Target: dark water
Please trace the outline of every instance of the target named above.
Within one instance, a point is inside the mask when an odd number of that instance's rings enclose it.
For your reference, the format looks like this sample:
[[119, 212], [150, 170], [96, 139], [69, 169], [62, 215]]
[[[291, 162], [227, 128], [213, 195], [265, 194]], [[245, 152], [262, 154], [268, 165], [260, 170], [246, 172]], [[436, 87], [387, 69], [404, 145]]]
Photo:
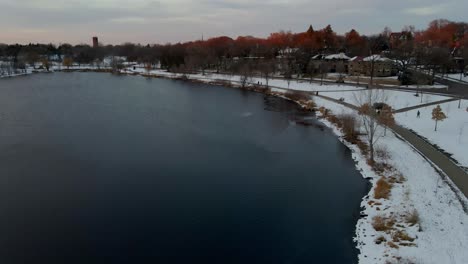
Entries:
[[[330, 132], [308, 116], [301, 114], [294, 104], [278, 99], [232, 89], [164, 80], [89, 73], [58, 73], [0, 80], [0, 263], [273, 263], [355, 263], [357, 253], [352, 242], [361, 199], [367, 191], [367, 184], [355, 169], [350, 153]], [[298, 125], [295, 120], [306, 120], [311, 126]]]

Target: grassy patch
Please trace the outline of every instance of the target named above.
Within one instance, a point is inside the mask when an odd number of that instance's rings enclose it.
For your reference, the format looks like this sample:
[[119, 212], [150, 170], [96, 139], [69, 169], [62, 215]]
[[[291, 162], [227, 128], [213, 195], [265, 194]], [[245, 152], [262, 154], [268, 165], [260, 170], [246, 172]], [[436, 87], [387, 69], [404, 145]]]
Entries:
[[392, 186], [392, 184], [387, 181], [384, 177], [381, 177], [377, 182], [376, 186], [374, 190], [374, 198], [377, 199], [388, 199], [390, 195]]
[[393, 217], [387, 218], [386, 218], [382, 216], [375, 216], [373, 219], [372, 225], [376, 231], [388, 232], [392, 230], [394, 227], [396, 221], [395, 220]]
[[393, 243], [394, 242], [396, 243], [401, 242], [414, 242], [415, 239], [409, 236], [406, 232], [399, 230], [395, 232], [394, 232], [392, 236]]

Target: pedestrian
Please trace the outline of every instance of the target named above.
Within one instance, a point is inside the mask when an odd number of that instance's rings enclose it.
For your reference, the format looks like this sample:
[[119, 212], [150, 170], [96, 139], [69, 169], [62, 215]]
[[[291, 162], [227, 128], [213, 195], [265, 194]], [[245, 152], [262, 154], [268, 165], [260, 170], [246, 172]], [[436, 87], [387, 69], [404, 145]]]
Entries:
[[418, 110], [417, 114], [417, 118], [420, 118], [420, 111]]

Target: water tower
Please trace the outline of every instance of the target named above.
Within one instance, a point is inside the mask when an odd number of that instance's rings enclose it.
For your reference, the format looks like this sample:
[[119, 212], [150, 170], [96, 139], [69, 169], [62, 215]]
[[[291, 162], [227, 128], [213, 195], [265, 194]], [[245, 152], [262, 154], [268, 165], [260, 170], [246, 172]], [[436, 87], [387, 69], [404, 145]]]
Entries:
[[99, 46], [98, 37], [93, 37], [92, 41], [93, 39], [93, 48], [97, 48]]

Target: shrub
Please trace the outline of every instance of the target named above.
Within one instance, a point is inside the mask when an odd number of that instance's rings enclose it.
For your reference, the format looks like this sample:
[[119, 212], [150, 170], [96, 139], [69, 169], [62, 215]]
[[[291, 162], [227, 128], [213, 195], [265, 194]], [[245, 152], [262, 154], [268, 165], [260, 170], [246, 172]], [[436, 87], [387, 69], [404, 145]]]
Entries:
[[331, 114], [327, 116], [327, 120], [336, 126], [336, 127], [341, 128], [342, 126], [340, 119], [334, 115], [331, 115]]
[[415, 239], [409, 236], [406, 232], [398, 230], [394, 234], [393, 232], [392, 238], [393, 242], [398, 243], [396, 242], [405, 241], [413, 242]]
[[295, 91], [287, 91], [289, 92], [285, 93], [285, 97], [291, 100], [296, 101], [301, 101], [306, 102], [310, 100], [310, 96], [307, 94], [303, 92]]
[[377, 199], [388, 199], [391, 192], [392, 185], [383, 177], [381, 177], [377, 182], [376, 186], [374, 190], [374, 198]]
[[407, 223], [413, 226], [420, 223], [420, 218], [418, 212], [415, 210], [414, 210], [408, 214], [405, 219]]
[[361, 151], [361, 153], [365, 156], [367, 156], [369, 153], [369, 146], [364, 142], [360, 140], [359, 139], [356, 143], [356, 144]]
[[351, 115], [347, 114], [349, 115], [343, 115], [339, 116], [340, 121], [341, 119], [342, 127], [342, 131], [344, 135], [345, 140], [354, 144], [357, 142], [358, 135], [356, 127], [357, 127], [357, 121], [355, 115]]
[[308, 110], [313, 110], [316, 106], [315, 102], [312, 100], [310, 100], [305, 103], [305, 108]]
[[395, 220], [393, 217], [387, 218], [386, 218], [382, 216], [375, 216], [373, 219], [372, 225], [376, 231], [380, 231], [387, 232], [393, 229], [393, 228], [395, 224]]
[[390, 241], [387, 243], [389, 247], [396, 249], [397, 249], [400, 247], [394, 243]]
[[375, 153], [378, 158], [384, 161], [390, 159], [390, 156], [387, 149], [385, 147], [381, 146], [377, 147], [376, 148]]
[[375, 240], [375, 243], [379, 245], [382, 244], [382, 243], [388, 241], [384, 238], [386, 237], [381, 236], [379, 237]]

